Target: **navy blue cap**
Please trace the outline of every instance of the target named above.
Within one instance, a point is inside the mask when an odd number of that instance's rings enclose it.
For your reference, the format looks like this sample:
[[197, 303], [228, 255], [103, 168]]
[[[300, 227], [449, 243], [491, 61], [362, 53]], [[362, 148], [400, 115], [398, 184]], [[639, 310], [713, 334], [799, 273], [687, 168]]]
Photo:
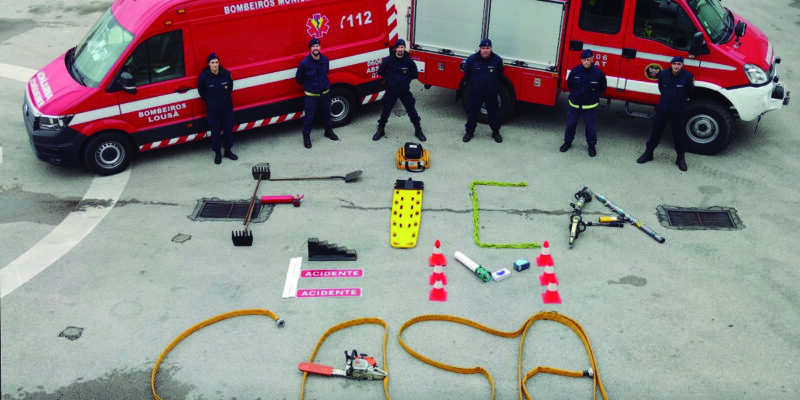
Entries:
[[317, 38], [312, 38], [309, 42], [308, 46], [309, 48], [314, 45], [317, 44], [319, 45], [320, 44], [320, 40]]
[[672, 58], [670, 64], [678, 62], [680, 63], [684, 63], [684, 58], [680, 56], [676, 56]]
[[402, 39], [397, 39], [395, 43], [394, 44], [393, 48], [396, 48], [401, 45], [406, 46], [406, 42]]
[[492, 47], [492, 43], [490, 39], [488, 38], [482, 39], [479, 45], [481, 47]]
[[212, 52], [207, 57], [206, 62], [208, 63], [212, 61], [213, 59], [217, 59], [218, 60], [219, 58], [217, 54], [218, 53]]
[[581, 52], [580, 57], [581, 59], [594, 57], [593, 56], [593, 54], [592, 50], [586, 49]]

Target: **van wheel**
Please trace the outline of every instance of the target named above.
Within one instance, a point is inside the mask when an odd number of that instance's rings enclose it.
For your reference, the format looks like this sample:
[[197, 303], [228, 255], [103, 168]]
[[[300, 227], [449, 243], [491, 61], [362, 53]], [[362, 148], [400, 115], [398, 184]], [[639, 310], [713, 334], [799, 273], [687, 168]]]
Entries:
[[85, 146], [83, 154], [84, 161], [86, 166], [95, 173], [103, 176], [116, 174], [126, 169], [130, 163], [133, 156], [134, 149], [132, 144], [128, 137], [123, 134], [114, 132], [108, 132], [94, 135]]
[[333, 127], [338, 127], [346, 125], [350, 122], [357, 108], [358, 104], [355, 97], [351, 91], [345, 88], [333, 88], [330, 95], [331, 99], [331, 119]]
[[[500, 122], [503, 123], [507, 121], [512, 115], [515, 109], [516, 103], [516, 99], [506, 84], [500, 84], [498, 93], [499, 109], [499, 114]], [[488, 114], [485, 107], [482, 105], [477, 117], [477, 121], [484, 124], [488, 124]], [[465, 111], [467, 110], [472, 89], [469, 86], [462, 97], [462, 105]]]
[[714, 154], [726, 147], [734, 133], [735, 129], [732, 113], [720, 103], [710, 100], [702, 99], [689, 103], [686, 113], [686, 131], [688, 139], [686, 145], [687, 151], [694, 153], [708, 155]]

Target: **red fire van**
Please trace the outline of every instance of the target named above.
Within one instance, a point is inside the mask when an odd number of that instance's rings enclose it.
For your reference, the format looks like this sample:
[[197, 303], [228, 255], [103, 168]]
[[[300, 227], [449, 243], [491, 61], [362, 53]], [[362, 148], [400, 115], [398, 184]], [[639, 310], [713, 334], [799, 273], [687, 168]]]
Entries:
[[208, 136], [203, 104], [197, 93], [197, 77], [206, 65], [205, 58], [211, 52], [218, 53], [225, 68], [231, 71], [234, 81], [234, 132], [301, 118], [303, 114], [303, 90], [293, 79], [300, 60], [308, 53], [307, 42], [314, 37], [321, 39], [324, 53], [331, 59], [332, 116], [335, 127], [347, 124], [360, 105], [379, 100], [383, 93], [376, 71], [389, 46], [398, 36], [395, 0], [116, 0], [79, 43], [37, 72], [28, 82], [23, 108], [23, 113], [32, 148], [39, 159], [55, 164], [83, 163], [96, 173], [103, 175], [118, 173], [127, 167], [135, 153], [201, 139]]

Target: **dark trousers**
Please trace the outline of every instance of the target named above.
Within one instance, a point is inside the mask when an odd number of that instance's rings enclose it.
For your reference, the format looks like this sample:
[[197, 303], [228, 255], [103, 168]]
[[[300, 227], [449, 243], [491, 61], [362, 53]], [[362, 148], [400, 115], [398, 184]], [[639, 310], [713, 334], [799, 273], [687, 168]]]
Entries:
[[474, 134], [477, 124], [477, 116], [480, 111], [481, 106], [485, 105], [488, 115], [489, 124], [493, 132], [499, 132], [500, 128], [499, 109], [499, 102], [497, 94], [485, 95], [475, 94], [471, 94], [468, 101], [467, 114], [467, 121], [465, 125], [466, 133]]
[[310, 134], [315, 114], [318, 111], [322, 113], [323, 126], [324, 126], [326, 132], [332, 131], [331, 110], [331, 103], [330, 94], [326, 93], [319, 96], [310, 96], [306, 95], [304, 101], [304, 112], [305, 112], [302, 130], [304, 135]]
[[382, 111], [378, 124], [381, 126], [385, 126], [388, 121], [389, 114], [399, 98], [408, 115], [410, 120], [415, 126], [419, 124], [421, 119], [415, 108], [415, 100], [411, 92], [399, 93], [387, 90], [383, 98]]
[[596, 125], [597, 110], [593, 108], [589, 109], [581, 109], [570, 106], [567, 115], [567, 121], [564, 138], [564, 143], [572, 143], [575, 137], [577, 124], [581, 116], [583, 116], [585, 127], [585, 137], [588, 145], [596, 145], [598, 140]]
[[212, 151], [219, 151], [222, 146], [227, 150], [231, 149], [233, 145], [233, 138], [232, 134], [233, 128], [233, 109], [228, 109], [226, 110], [207, 110], [207, 119], [212, 140]]
[[685, 143], [686, 139], [685, 124], [685, 113], [669, 113], [656, 110], [651, 133], [646, 145], [647, 150], [651, 152], [658, 146], [663, 132], [668, 122], [670, 123], [673, 135], [674, 148], [678, 157], [683, 157], [685, 153]]

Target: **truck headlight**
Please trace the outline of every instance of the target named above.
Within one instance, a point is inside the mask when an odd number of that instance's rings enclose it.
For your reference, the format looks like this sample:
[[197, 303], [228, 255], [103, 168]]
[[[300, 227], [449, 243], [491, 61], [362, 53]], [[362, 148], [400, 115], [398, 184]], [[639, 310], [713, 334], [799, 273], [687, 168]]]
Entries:
[[65, 128], [69, 123], [72, 118], [72, 115], [66, 116], [51, 116], [43, 115], [39, 117], [39, 129], [46, 130], [59, 130]]
[[752, 84], [756, 85], [760, 85], [765, 83], [769, 81], [769, 77], [764, 70], [756, 65], [752, 64], [744, 64], [744, 70], [748, 78]]

